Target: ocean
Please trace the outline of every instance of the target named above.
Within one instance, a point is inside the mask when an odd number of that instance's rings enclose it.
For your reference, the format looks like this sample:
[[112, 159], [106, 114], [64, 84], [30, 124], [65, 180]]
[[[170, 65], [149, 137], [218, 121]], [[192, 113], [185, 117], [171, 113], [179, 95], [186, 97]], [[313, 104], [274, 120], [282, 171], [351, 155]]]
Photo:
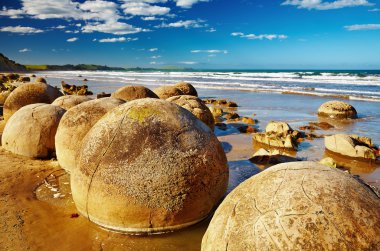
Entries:
[[[341, 71], [333, 70], [325, 71], [321, 70], [293, 71], [269, 71], [249, 70], [245, 71], [229, 70], [218, 71], [215, 70], [211, 71], [123, 71], [119, 72], [113, 71], [67, 71], [39, 72], [39, 74], [55, 78], [64, 78], [72, 81], [76, 84], [86, 78], [95, 92], [102, 91], [113, 91], [120, 86], [135, 84], [148, 86], [155, 86], [175, 83], [181, 81], [186, 81], [192, 83], [196, 88], [207, 89], [234, 90], [257, 92], [287, 93], [318, 96], [325, 97], [333, 97], [351, 100], [363, 100], [376, 102], [380, 102], [380, 71], [371, 70], [353, 71]], [[91, 82], [98, 83], [107, 83], [107, 87], [103, 84], [97, 85], [92, 85]]]

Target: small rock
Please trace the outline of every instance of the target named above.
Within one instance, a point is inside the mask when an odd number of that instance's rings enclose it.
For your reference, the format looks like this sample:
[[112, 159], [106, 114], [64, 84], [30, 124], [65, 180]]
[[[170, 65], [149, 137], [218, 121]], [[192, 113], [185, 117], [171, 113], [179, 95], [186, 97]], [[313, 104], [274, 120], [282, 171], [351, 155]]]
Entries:
[[320, 163], [326, 166], [328, 166], [332, 168], [336, 168], [337, 166], [337, 165], [334, 159], [333, 159], [329, 157], [325, 157], [327, 158], [322, 158], [324, 159], [320, 160]]

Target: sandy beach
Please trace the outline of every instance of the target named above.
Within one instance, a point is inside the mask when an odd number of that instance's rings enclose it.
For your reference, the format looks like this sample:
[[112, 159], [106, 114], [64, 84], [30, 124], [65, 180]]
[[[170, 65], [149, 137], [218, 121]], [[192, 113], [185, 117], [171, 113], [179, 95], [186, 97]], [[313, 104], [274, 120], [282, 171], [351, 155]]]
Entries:
[[[133, 236], [107, 231], [90, 222], [78, 213], [71, 195], [69, 174], [60, 168], [58, 163], [55, 159], [47, 160], [36, 160], [12, 154], [0, 148], [0, 187], [1, 203], [0, 246], [6, 250], [50, 250], [53, 246], [61, 250], [199, 250], [202, 237], [208, 225], [210, 218], [189, 228], [169, 234], [145, 236]], [[327, 121], [333, 125], [333, 129], [315, 131], [314, 133], [323, 136], [339, 133], [355, 133], [369, 136], [376, 142], [380, 142], [380, 134], [378, 127], [380, 116], [379, 102], [351, 101], [359, 112], [359, 120], [344, 122], [323, 119], [316, 117], [316, 110], [327, 98], [269, 93], [265, 93], [234, 91], [223, 91], [204, 89], [198, 89], [199, 96], [204, 99], [208, 98], [225, 99], [238, 102], [239, 108], [230, 108], [242, 116], [253, 117], [258, 122], [253, 126], [259, 131], [263, 130], [268, 122], [274, 120], [286, 121], [295, 129], [306, 125], [310, 122], [316, 122]], [[242, 133], [237, 129], [241, 124], [234, 122], [227, 122], [227, 127], [222, 129], [216, 127], [215, 132], [227, 155], [230, 173], [228, 192], [250, 177], [266, 169], [269, 165], [255, 165], [248, 160], [261, 146], [254, 144], [250, 133]], [[353, 174], [358, 175], [367, 183], [375, 187], [380, 188], [380, 170], [378, 163], [373, 163], [348, 160], [325, 152], [323, 138], [306, 139], [300, 143], [299, 151], [292, 153], [293, 157], [305, 160], [318, 161], [324, 157], [329, 156], [333, 157], [340, 167]], [[0, 122], [0, 133], [4, 128], [4, 121]], [[48, 78], [54, 84], [58, 79]], [[107, 91], [114, 91], [111, 84]]]

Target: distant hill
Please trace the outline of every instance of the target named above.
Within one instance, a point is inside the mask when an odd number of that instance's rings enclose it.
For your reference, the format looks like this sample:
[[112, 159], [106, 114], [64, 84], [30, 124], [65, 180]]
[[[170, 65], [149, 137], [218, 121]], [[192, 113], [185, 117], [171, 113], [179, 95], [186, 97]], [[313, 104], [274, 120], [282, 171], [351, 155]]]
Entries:
[[120, 67], [111, 67], [98, 65], [90, 64], [79, 64], [77, 65], [68, 64], [64, 65], [26, 65], [27, 70], [36, 70], [41, 71], [39, 70], [58, 71], [67, 71], [84, 70], [93, 71], [97, 70], [108, 71], [121, 71], [125, 70], [124, 68]]
[[26, 67], [11, 60], [2, 54], [0, 52], [0, 71], [13, 71], [11, 72], [20, 71], [26, 71]]

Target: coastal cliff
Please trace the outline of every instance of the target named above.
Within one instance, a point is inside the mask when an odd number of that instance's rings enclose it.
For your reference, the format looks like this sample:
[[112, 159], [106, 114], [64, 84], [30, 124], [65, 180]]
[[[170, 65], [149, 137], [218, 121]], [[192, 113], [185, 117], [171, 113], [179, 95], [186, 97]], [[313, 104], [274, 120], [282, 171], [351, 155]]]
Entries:
[[11, 60], [2, 54], [0, 52], [0, 71], [26, 71], [26, 67], [22, 65], [15, 62], [16, 61]]

